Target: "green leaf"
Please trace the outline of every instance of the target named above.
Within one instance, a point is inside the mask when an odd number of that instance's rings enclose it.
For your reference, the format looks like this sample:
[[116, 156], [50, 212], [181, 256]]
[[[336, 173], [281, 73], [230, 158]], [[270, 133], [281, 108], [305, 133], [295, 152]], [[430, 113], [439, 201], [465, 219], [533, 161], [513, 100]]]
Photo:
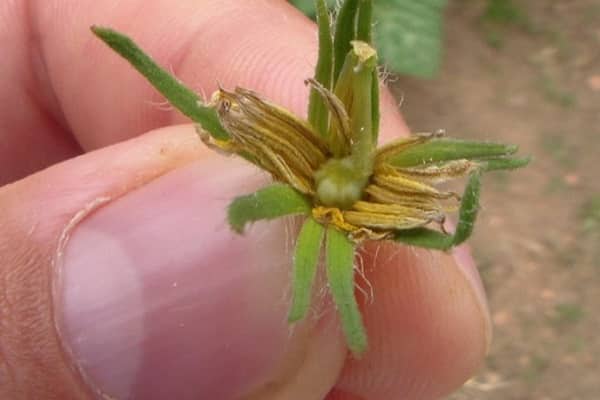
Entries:
[[330, 290], [340, 316], [342, 326], [348, 347], [355, 356], [359, 356], [367, 349], [367, 338], [360, 311], [354, 293], [354, 246], [344, 234], [331, 226], [327, 229], [326, 252], [326, 267]]
[[265, 219], [269, 220], [281, 217], [286, 215], [303, 214], [309, 214], [311, 210], [311, 204], [305, 196], [288, 185], [278, 183], [263, 188], [252, 194], [238, 197], [231, 202], [228, 208], [228, 218], [231, 228], [238, 233], [242, 233], [246, 225], [251, 222]]
[[145, 76], [152, 85], [176, 108], [185, 115], [199, 124], [216, 139], [224, 140], [228, 139], [229, 135], [222, 126], [214, 109], [201, 105], [199, 96], [183, 85], [174, 77], [160, 67], [127, 36], [108, 28], [93, 26], [91, 29], [94, 34], [115, 51], [130, 62], [132, 66]]
[[480, 172], [474, 172], [470, 177], [463, 195], [459, 212], [459, 218], [454, 235], [447, 235], [437, 231], [426, 228], [418, 228], [406, 230], [400, 230], [395, 233], [394, 240], [409, 245], [438, 250], [447, 250], [462, 243], [471, 236], [479, 208], [480, 185]]
[[376, 39], [381, 51], [382, 59], [396, 72], [427, 78], [433, 77], [437, 72], [439, 68], [442, 50], [442, 32], [443, 12], [447, 0], [378, 0], [375, 8], [376, 32]]
[[333, 46], [334, 52], [334, 62], [333, 83], [337, 82], [338, 77], [344, 63], [346, 56], [351, 49], [351, 44], [350, 42], [356, 38], [356, 18], [358, 11], [358, 0], [347, 0], [342, 3], [341, 9], [340, 7], [335, 23], [335, 29]]
[[506, 156], [514, 153], [518, 150], [518, 146], [501, 144], [486, 142], [481, 142], [444, 138], [430, 140], [408, 148], [397, 154], [389, 158], [388, 162], [393, 165], [399, 167], [409, 167], [432, 163], [462, 159], [476, 159], [481, 158]]
[[[315, 74], [315, 80], [328, 90], [332, 89], [333, 46], [330, 25], [331, 22], [328, 10], [324, 0], [317, 0], [317, 16], [319, 44], [319, 51]], [[310, 94], [308, 116], [309, 122], [322, 137], [327, 137], [329, 120], [329, 113], [324, 101], [317, 91], [313, 87]]]
[[298, 236], [295, 249], [294, 258], [293, 299], [288, 318], [288, 322], [294, 322], [303, 318], [309, 309], [312, 291], [313, 282], [315, 277], [325, 230], [325, 228], [311, 217], [306, 219]]

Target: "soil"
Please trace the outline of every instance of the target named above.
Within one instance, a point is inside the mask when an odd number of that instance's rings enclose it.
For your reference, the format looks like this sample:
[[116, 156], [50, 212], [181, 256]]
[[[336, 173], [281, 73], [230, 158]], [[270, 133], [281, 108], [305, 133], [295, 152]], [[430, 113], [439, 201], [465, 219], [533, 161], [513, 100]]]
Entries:
[[596, 174], [600, 157], [600, 0], [526, 0], [508, 2], [512, 12], [502, 15], [486, 14], [486, 0], [457, 0], [449, 4], [446, 21], [444, 62], [438, 77], [429, 81], [400, 77], [391, 85], [399, 98], [403, 98], [401, 110], [413, 131], [432, 131], [443, 127], [449, 136], [519, 144], [521, 154], [533, 155], [534, 162], [525, 169], [509, 173], [494, 173], [485, 177], [480, 217], [471, 245], [488, 293], [494, 328], [494, 341], [486, 362], [478, 374], [449, 399], [530, 399], [549, 400], [600, 399], [600, 198], [600, 180]]

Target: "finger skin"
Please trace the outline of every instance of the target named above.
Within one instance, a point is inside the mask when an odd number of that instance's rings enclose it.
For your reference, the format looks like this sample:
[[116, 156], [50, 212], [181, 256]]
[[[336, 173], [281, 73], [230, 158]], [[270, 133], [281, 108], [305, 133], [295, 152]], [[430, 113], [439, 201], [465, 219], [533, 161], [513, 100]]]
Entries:
[[338, 389], [333, 389], [333, 390], [329, 392], [325, 400], [365, 400], [365, 399], [348, 393]]
[[60, 109], [51, 89], [51, 84], [45, 72], [45, 67], [39, 44], [42, 37], [33, 32], [27, 17], [27, 1], [0, 1], [0, 39], [2, 43], [2, 62], [0, 62], [0, 186], [26, 176], [40, 169], [81, 153], [80, 148], [76, 141], [65, 128]]
[[[478, 295], [454, 257], [450, 254], [401, 246], [390, 243], [371, 243], [362, 252], [366, 279], [373, 288], [373, 302], [365, 302], [362, 309], [370, 340], [370, 349], [361, 360], [349, 359], [337, 387], [342, 390], [372, 400], [399, 399], [437, 399], [449, 393], [462, 384], [479, 364], [488, 347], [487, 326], [485, 304], [476, 300]], [[368, 289], [364, 282], [359, 281], [363, 288]]]
[[[0, 188], [0, 206], [4, 210], [0, 230], [0, 305], [0, 350], [0, 370], [5, 378], [0, 385], [0, 399], [55, 399], [88, 398], [89, 392], [82, 384], [66, 358], [56, 332], [51, 287], [54, 273], [53, 264], [60, 235], [73, 217], [87, 205], [102, 196], [117, 197], [130, 190], [147, 182], [171, 169], [197, 158], [201, 148], [190, 136], [175, 140], [162, 135], [150, 147], [140, 140], [124, 144], [115, 155], [108, 148], [109, 158], [100, 153], [93, 155], [91, 159], [75, 161], [65, 165], [61, 164], [19, 182]], [[146, 161], [141, 169], [140, 160]], [[102, 162], [94, 162], [93, 157]]]
[[[117, 208], [127, 207], [136, 198], [154, 191], [159, 202], [148, 206], [157, 210], [161, 208], [160, 199], [165, 197], [165, 182], [183, 179], [196, 195], [182, 199], [199, 214], [190, 221], [205, 220], [190, 227], [182, 223], [172, 240], [174, 247], [186, 241], [186, 232], [191, 231], [198, 244], [186, 252], [189, 258], [201, 248], [209, 249], [210, 259], [193, 260], [188, 270], [197, 275], [207, 268], [214, 268], [211, 277], [242, 267], [241, 275], [248, 275], [243, 282], [229, 278], [210, 299], [196, 298], [189, 304], [173, 304], [173, 308], [196, 310], [185, 323], [184, 333], [206, 326], [206, 320], [193, 318], [193, 314], [205, 312], [196, 304], [235, 304], [236, 295], [242, 296], [246, 314], [255, 315], [254, 308], [259, 307], [260, 323], [248, 318], [230, 320], [231, 331], [221, 331], [214, 342], [227, 343], [221, 351], [217, 345], [209, 353], [221, 353], [220, 360], [230, 360], [229, 364], [200, 358], [196, 363], [213, 370], [221, 367], [224, 381], [230, 373], [230, 384], [192, 385], [189, 379], [204, 383], [206, 374], [199, 368], [179, 371], [177, 377], [188, 377], [187, 386], [199, 393], [219, 393], [212, 398], [229, 399], [320, 399], [335, 382], [343, 365], [345, 350], [341, 334], [335, 327], [335, 313], [320, 311], [319, 300], [313, 304], [313, 310], [322, 317], [308, 319], [291, 330], [286, 321], [290, 260], [286, 245], [287, 236], [281, 224], [271, 224], [262, 231], [254, 229], [255, 237], [248, 239], [238, 236], [226, 229], [223, 212], [235, 188], [256, 184], [256, 171], [244, 163], [234, 163], [204, 149], [191, 126], [180, 127], [175, 126], [109, 147], [57, 165], [0, 190], [0, 205], [10, 207], [10, 220], [0, 228], [0, 234], [9, 240], [2, 241], [0, 279], [3, 285], [0, 298], [3, 314], [0, 322], [9, 329], [0, 330], [0, 348], [4, 349], [0, 364], [7, 377], [0, 384], [0, 399], [87, 399], [106, 394], [116, 398], [103, 389], [112, 383], [89, 377], [89, 344], [84, 351], [70, 329], [74, 321], [64, 321], [63, 281], [70, 271], [62, 269], [63, 257], [69, 257], [70, 242], [82, 238], [77, 229], [103, 219]], [[153, 327], [170, 318], [160, 316], [145, 320], [146, 342], [157, 344], [143, 352], [141, 360], [155, 367], [140, 370], [136, 379], [146, 379], [146, 384], [133, 389], [131, 398], [172, 398], [169, 394], [159, 397], [148, 391], [150, 382], [156, 383], [164, 361], [173, 371], [185, 360], [171, 359], [161, 351], [165, 341], [153, 336]], [[103, 315], [96, 305], [94, 311], [79, 317], [91, 320], [92, 328], [87, 331], [85, 343], [110, 341], [110, 335], [102, 325], [115, 326], [110, 315]], [[191, 342], [185, 356], [204, 353], [214, 345], [202, 340], [201, 336], [188, 337], [173, 330], [168, 343]], [[236, 355], [224, 351], [258, 333], [264, 340], [253, 342]], [[241, 371], [245, 376], [253, 375], [252, 384], [241, 393], [234, 380], [234, 371]], [[182, 289], [200, 293], [203, 282], [213, 282], [200, 276], [178, 286]], [[112, 356], [115, 360], [113, 369], [121, 367], [119, 359], [132, 359], [136, 352], [132, 345], [130, 355], [127, 350]], [[213, 325], [227, 319], [232, 310], [210, 310], [216, 317], [210, 320]], [[182, 269], [171, 265], [163, 280], [168, 286], [176, 276], [169, 276]], [[86, 294], [98, 289], [93, 282], [85, 287]], [[112, 236], [116, 241], [125, 227], [120, 227]], [[119, 274], [108, 266], [102, 269], [107, 274]], [[255, 359], [244, 357], [253, 351], [261, 355]], [[232, 171], [222, 172], [225, 164], [232, 165]], [[242, 257], [230, 258], [241, 252], [246, 254]], [[79, 364], [82, 359], [86, 361], [86, 369]], [[219, 175], [232, 177], [218, 181]], [[104, 347], [104, 358], [111, 352]]]

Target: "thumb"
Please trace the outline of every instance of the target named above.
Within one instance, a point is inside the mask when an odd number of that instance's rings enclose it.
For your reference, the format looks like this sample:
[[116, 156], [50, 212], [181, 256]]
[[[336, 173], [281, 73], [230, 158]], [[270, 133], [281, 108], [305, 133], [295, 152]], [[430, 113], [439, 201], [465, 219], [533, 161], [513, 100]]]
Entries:
[[[57, 165], [0, 190], [0, 208], [5, 213], [0, 250], [0, 282], [5, 286], [0, 297], [0, 346], [6, 355], [0, 367], [9, 371], [10, 380], [0, 385], [0, 398], [88, 398], [96, 394], [105, 398], [182, 399], [291, 398], [320, 399], [335, 382], [346, 354], [331, 312], [291, 330], [286, 323], [289, 256], [285, 251], [286, 231], [282, 224], [256, 225], [251, 235], [241, 238], [231, 234], [225, 219], [225, 207], [235, 195], [253, 190], [260, 180], [255, 171], [233, 161], [214, 158], [203, 151], [190, 126], [177, 126], [153, 132]], [[305, 382], [309, 376], [311, 387], [296, 387], [295, 382]]]

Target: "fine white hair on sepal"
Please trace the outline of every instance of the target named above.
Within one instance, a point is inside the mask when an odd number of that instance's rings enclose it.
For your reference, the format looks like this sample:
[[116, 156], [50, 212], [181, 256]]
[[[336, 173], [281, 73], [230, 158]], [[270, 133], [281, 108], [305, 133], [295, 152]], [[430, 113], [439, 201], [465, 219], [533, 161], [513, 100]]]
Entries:
[[369, 280], [366, 276], [365, 271], [365, 266], [364, 259], [360, 251], [355, 254], [356, 262], [354, 266], [354, 270], [358, 275], [367, 287], [366, 289], [362, 287], [361, 283], [355, 278], [354, 283], [356, 288], [364, 297], [366, 304], [370, 305], [374, 303], [374, 290], [373, 286]]
[[395, 83], [399, 79], [397, 74], [396, 74], [391, 71], [390, 70], [386, 64], [380, 64], [377, 68], [378, 76], [380, 81], [380, 85], [385, 85]]

